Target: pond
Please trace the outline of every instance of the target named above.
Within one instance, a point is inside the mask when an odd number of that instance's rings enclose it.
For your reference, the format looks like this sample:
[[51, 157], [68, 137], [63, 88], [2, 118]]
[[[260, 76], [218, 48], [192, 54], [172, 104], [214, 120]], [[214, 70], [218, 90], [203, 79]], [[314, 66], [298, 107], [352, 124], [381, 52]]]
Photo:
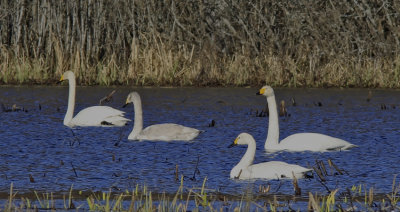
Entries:
[[[184, 184], [186, 188], [201, 187], [204, 179], [207, 178], [206, 187], [219, 192], [238, 195], [249, 189], [257, 193], [260, 186], [270, 186], [272, 193], [283, 194], [293, 194], [293, 185], [291, 180], [270, 180], [242, 181], [229, 179], [230, 171], [239, 161], [246, 150], [246, 146], [228, 147], [240, 132], [246, 132], [253, 135], [257, 143], [257, 148], [254, 163], [276, 160], [308, 167], [316, 166], [317, 161], [324, 163], [328, 172], [323, 183], [314, 172], [314, 178], [298, 180], [304, 195], [310, 192], [326, 193], [328, 189], [332, 190], [338, 188], [343, 191], [354, 185], [364, 185], [368, 188], [373, 187], [375, 192], [391, 192], [394, 177], [400, 173], [400, 92], [396, 90], [372, 90], [371, 100], [367, 101], [369, 89], [335, 89], [275, 88], [276, 101], [285, 100], [289, 116], [280, 118], [280, 139], [299, 132], [317, 132], [340, 138], [359, 146], [348, 151], [319, 153], [307, 152], [297, 153], [283, 152], [270, 154], [263, 151], [268, 125], [268, 117], [259, 117], [255, 114], [266, 107], [266, 97], [255, 95], [259, 88], [182, 88], [78, 87], [76, 102], [75, 113], [88, 106], [98, 105], [100, 99], [115, 89], [116, 93], [107, 105], [125, 111], [126, 118], [134, 119], [133, 105], [122, 109], [129, 91], [136, 91], [141, 95], [143, 107], [144, 126], [161, 123], [177, 123], [204, 131], [192, 142], [133, 141], [126, 139], [133, 127], [133, 121], [124, 127], [79, 127], [71, 129], [63, 125], [63, 119], [67, 108], [68, 90], [67, 86], [57, 86], [51, 87], [33, 86], [11, 87], [0, 87], [0, 100], [7, 108], [14, 104], [23, 107], [26, 111], [0, 113], [0, 192], [7, 192], [12, 182], [17, 192], [42, 191], [54, 192], [67, 190], [73, 185], [74, 189], [88, 191], [119, 191], [132, 190], [138, 185], [146, 185], [153, 192], [176, 193], [181, 181], [176, 180], [176, 169], [179, 176], [184, 176]], [[327, 164], [329, 159], [344, 173], [342, 174]], [[216, 121], [214, 127], [208, 127], [212, 120]], [[292, 97], [296, 102], [296, 106], [292, 106]]]

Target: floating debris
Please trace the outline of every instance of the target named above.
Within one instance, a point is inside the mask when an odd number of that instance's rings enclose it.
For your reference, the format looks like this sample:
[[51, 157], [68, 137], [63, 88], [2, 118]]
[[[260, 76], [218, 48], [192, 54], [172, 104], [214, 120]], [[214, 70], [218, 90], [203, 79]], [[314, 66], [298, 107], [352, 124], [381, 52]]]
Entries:
[[259, 193], [267, 194], [270, 190], [270, 185], [264, 186], [265, 185], [260, 185], [259, 188]]
[[328, 159], [328, 163], [330, 167], [332, 167], [337, 171], [339, 175], [343, 175], [344, 174], [342, 173], [346, 171], [340, 169], [335, 165], [331, 159]]
[[279, 116], [283, 117], [281, 116], [287, 117], [288, 115], [287, 110], [285, 106], [285, 101], [283, 100], [281, 100], [279, 110]]
[[178, 181], [179, 179], [179, 175], [178, 172], [179, 174], [179, 169], [178, 164], [176, 164], [175, 171], [175, 181]]
[[29, 178], [31, 183], [35, 183], [35, 181], [32, 175], [30, 174], [29, 173]]
[[78, 177], [76, 170], [72, 162], [70, 163], [76, 177]]
[[265, 117], [269, 116], [268, 104], [266, 104], [266, 107], [259, 112], [260, 111], [256, 110], [256, 117]]
[[13, 104], [11, 108], [10, 108], [6, 106], [2, 103], [1, 106], [3, 112], [18, 112], [20, 111], [27, 112], [29, 111], [25, 109], [25, 108], [17, 106], [16, 104]]
[[320, 102], [314, 102], [314, 105], [320, 107], [322, 107], [322, 103]]
[[181, 103], [185, 103], [187, 101], [188, 97], [185, 96], [181, 101]]
[[194, 176], [190, 178], [190, 180], [195, 181], [196, 181], [196, 174], [200, 174], [200, 169], [199, 171], [198, 167], [200, 156], [198, 156], [195, 169], [193, 175]]
[[297, 106], [296, 100], [292, 97], [291, 99], [292, 105], [293, 106]]
[[211, 123], [207, 126], [210, 127], [214, 127], [216, 123], [215, 120], [211, 120]]
[[292, 182], [294, 187], [295, 195], [301, 195], [301, 189], [298, 184], [298, 181], [293, 172], [292, 173], [293, 177], [293, 181]]
[[322, 161], [316, 160], [316, 165], [312, 167], [317, 174], [319, 178], [322, 182], [325, 182], [326, 180], [325, 178], [326, 174], [326, 170], [324, 170], [323, 172], [322, 167], [326, 167], [324, 166], [325, 165], [321, 166], [321, 162], [323, 163]]
[[111, 93], [101, 99], [100, 98], [99, 105], [102, 105], [104, 101], [105, 102], [109, 102], [112, 101], [112, 97], [116, 91], [117, 90], [113, 90]]
[[222, 104], [228, 104], [223, 100], [219, 100], [215, 103]]
[[372, 94], [371, 90], [369, 90], [368, 95], [366, 101], [369, 102], [370, 102], [371, 98], [372, 98]]

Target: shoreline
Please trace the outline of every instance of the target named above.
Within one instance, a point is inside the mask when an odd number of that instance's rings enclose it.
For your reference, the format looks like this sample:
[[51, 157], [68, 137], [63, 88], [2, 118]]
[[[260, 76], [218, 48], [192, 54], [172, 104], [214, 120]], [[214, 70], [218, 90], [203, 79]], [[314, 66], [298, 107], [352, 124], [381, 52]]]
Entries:
[[327, 211], [348, 208], [355, 210], [362, 208], [367, 209], [378, 209], [382, 210], [391, 209], [398, 209], [398, 189], [388, 193], [375, 193], [373, 188], [368, 189], [364, 186], [354, 186], [350, 188], [340, 190], [339, 188], [323, 194], [309, 192], [304, 194], [287, 194], [263, 192], [243, 191], [242, 194], [234, 195], [216, 192], [203, 187], [199, 188], [186, 188], [181, 185], [178, 189], [176, 193], [154, 193], [145, 187], [130, 191], [111, 191], [111, 188], [108, 192], [96, 191], [98, 192], [73, 190], [56, 192], [40, 192], [32, 191], [23, 193], [13, 190], [12, 184], [9, 192], [0, 192], [0, 208], [4, 208], [5, 211], [28, 209], [37, 210], [57, 210], [78, 209], [102, 211], [108, 211], [111, 206], [113, 210], [124, 211], [129, 207], [129, 211], [135, 210], [153, 211], [156, 209], [164, 208], [168, 210], [183, 211], [195, 209], [200, 210], [207, 209], [211, 211], [216, 211], [224, 209], [237, 209], [245, 211], [255, 210], [255, 208], [265, 210], [305, 210], [306, 208], [321, 211]]

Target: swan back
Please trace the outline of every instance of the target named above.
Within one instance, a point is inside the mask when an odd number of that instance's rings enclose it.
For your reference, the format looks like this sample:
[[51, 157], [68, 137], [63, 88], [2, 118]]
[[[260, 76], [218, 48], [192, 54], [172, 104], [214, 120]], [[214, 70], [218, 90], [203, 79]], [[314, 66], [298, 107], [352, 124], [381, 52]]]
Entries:
[[307, 172], [311, 172], [313, 170], [297, 165], [293, 164], [289, 164], [281, 161], [269, 161], [271, 162], [266, 162], [253, 165], [248, 167], [241, 177], [241, 179], [252, 179], [256, 178], [273, 179], [293, 179], [294, 176], [299, 179], [304, 177]]
[[344, 140], [330, 136], [322, 134], [316, 133], [298, 133], [289, 136], [281, 141], [280, 142], [279, 147], [280, 150], [295, 151], [313, 151], [317, 152], [334, 151], [346, 150], [357, 146]]
[[118, 110], [108, 106], [91, 106], [93, 107], [89, 107], [82, 110], [70, 121], [69, 126], [123, 126], [130, 120], [125, 118], [124, 115], [125, 112]]
[[147, 127], [138, 135], [137, 139], [140, 140], [156, 140], [169, 141], [176, 140], [185, 141], [189, 141], [193, 139], [199, 135], [200, 131], [196, 129], [176, 124], [168, 123], [164, 123], [166, 124], [158, 124]]

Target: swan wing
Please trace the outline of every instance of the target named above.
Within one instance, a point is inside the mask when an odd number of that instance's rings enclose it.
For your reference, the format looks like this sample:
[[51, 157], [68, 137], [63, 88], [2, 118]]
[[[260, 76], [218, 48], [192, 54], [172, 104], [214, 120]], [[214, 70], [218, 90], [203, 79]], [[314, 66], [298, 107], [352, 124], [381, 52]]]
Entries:
[[322, 134], [316, 133], [298, 133], [289, 136], [281, 141], [279, 142], [280, 149], [290, 151], [321, 151], [319, 152], [338, 150], [345, 150], [356, 146], [344, 140], [330, 136]]
[[152, 125], [144, 129], [140, 134], [139, 139], [142, 140], [157, 140], [168, 141], [175, 140], [188, 141], [193, 139], [198, 136], [200, 132], [199, 130], [192, 128], [176, 124], [166, 123], [167, 124], [162, 124]]
[[301, 166], [293, 164], [289, 164], [284, 162], [278, 161], [269, 161], [271, 162], [266, 162], [252, 165], [248, 167], [247, 167], [246, 171], [242, 171], [243, 177], [247, 178], [248, 179], [258, 178], [269, 179], [277, 179], [286, 178], [293, 179], [293, 173], [296, 178], [303, 178], [305, 173], [312, 171], [312, 169], [305, 168]]
[[108, 126], [106, 125], [113, 126], [123, 126], [130, 120], [124, 117], [124, 112], [113, 108], [108, 106], [94, 106], [83, 109], [71, 120], [71, 125], [76, 126], [103, 126], [101, 125]]

